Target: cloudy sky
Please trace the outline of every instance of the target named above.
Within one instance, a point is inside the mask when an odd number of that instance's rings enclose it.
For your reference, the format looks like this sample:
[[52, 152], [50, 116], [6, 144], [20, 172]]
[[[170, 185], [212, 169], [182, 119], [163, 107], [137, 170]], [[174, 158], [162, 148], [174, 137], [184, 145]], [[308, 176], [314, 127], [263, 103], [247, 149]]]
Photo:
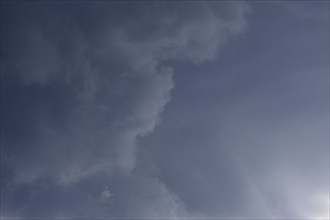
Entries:
[[14, 1], [1, 1], [1, 195], [1, 219], [161, 219], [318, 219], [329, 219], [329, 1], [247, 1]]

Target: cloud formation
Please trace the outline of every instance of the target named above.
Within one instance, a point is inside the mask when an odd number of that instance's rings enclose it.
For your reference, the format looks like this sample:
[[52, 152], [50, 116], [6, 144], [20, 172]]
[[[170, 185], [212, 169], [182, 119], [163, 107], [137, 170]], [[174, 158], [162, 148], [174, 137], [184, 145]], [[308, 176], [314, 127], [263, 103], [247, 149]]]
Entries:
[[[148, 135], [160, 121], [160, 114], [170, 99], [170, 93], [174, 85], [173, 76], [174, 70], [170, 63], [187, 62], [198, 64], [216, 57], [222, 44], [230, 35], [242, 31], [246, 26], [246, 15], [249, 10], [245, 2], [162, 2], [82, 2], [78, 4], [74, 2], [1, 2], [1, 140], [3, 176], [6, 181], [2, 187], [6, 190], [5, 197], [8, 205], [3, 214], [19, 213], [18, 215], [33, 217], [47, 217], [60, 215], [80, 217], [109, 216], [128, 217], [167, 217], [176, 216], [183, 207], [179, 200], [160, 180], [156, 180], [149, 175], [142, 177], [132, 173], [136, 163], [138, 139]], [[95, 197], [79, 198], [85, 183], [100, 176], [104, 176], [99, 187], [102, 191], [95, 192]], [[75, 197], [73, 204], [79, 200], [87, 206], [95, 207], [87, 210], [78, 211], [78, 205], [62, 210], [58, 204], [69, 196]], [[117, 213], [101, 212], [99, 205], [117, 198]], [[28, 205], [14, 201], [26, 190], [31, 191], [29, 198], [35, 202]], [[38, 198], [39, 192], [36, 186], [42, 185], [43, 181], [47, 182], [45, 192], [41, 189], [43, 198]], [[110, 180], [121, 183], [117, 191], [107, 185]], [[71, 196], [62, 188], [71, 187], [75, 186]], [[43, 203], [47, 205], [42, 212], [39, 208]], [[21, 191], [13, 188], [22, 186]], [[56, 196], [49, 202], [51, 195]]]

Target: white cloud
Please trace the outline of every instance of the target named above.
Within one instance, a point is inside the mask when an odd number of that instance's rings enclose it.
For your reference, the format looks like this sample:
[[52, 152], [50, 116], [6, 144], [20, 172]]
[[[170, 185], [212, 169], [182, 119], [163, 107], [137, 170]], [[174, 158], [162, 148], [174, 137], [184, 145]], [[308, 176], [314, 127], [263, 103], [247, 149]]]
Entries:
[[109, 198], [113, 196], [113, 195], [110, 191], [108, 186], [106, 186], [104, 190], [104, 191], [101, 192], [100, 197], [101, 201], [105, 201], [109, 199]]

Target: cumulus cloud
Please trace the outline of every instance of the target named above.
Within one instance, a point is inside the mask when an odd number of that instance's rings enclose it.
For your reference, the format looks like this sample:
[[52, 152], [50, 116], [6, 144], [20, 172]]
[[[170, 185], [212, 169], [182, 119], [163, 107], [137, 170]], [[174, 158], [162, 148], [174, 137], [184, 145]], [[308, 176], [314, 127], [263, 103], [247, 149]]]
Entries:
[[[229, 35], [244, 30], [246, 23], [247, 5], [243, 2], [159, 2], [82, 2], [78, 4], [74, 2], [61, 3], [53, 2], [1, 2], [1, 90], [1, 129], [2, 165], [9, 170], [7, 187], [17, 184], [33, 184], [44, 179], [67, 187], [91, 177], [102, 175], [111, 178], [119, 173], [130, 176], [136, 162], [137, 140], [152, 132], [159, 121], [160, 115], [170, 98], [170, 92], [174, 86], [173, 76], [174, 70], [169, 63], [181, 61], [197, 63], [212, 59], [218, 54], [220, 47]], [[128, 181], [141, 186], [139, 190], [133, 192], [127, 197], [122, 197], [121, 205], [128, 207], [118, 217], [127, 213], [131, 216], [175, 216], [180, 206], [179, 201], [162, 182], [136, 176]], [[101, 200], [110, 200], [117, 197], [117, 192], [110, 196], [113, 189], [106, 189], [101, 194]], [[145, 202], [145, 207], [152, 205], [148, 214], [140, 205]], [[33, 212], [27, 212], [32, 218], [37, 211], [32, 208]], [[53, 186], [61, 192], [64, 186]], [[48, 205], [54, 209], [59, 203]], [[8, 194], [14, 197], [18, 194]]]

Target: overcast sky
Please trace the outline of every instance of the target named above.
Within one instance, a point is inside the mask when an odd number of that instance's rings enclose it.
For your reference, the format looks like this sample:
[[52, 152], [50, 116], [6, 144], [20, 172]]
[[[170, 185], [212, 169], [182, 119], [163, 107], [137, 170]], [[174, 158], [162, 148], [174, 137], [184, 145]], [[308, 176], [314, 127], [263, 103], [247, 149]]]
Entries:
[[131, 218], [154, 219], [204, 219], [208, 218], [233, 219], [329, 219], [329, 1], [306, 1], [55, 1], [1, 1], [1, 191], [1, 219], [92, 219], [123, 219]]

